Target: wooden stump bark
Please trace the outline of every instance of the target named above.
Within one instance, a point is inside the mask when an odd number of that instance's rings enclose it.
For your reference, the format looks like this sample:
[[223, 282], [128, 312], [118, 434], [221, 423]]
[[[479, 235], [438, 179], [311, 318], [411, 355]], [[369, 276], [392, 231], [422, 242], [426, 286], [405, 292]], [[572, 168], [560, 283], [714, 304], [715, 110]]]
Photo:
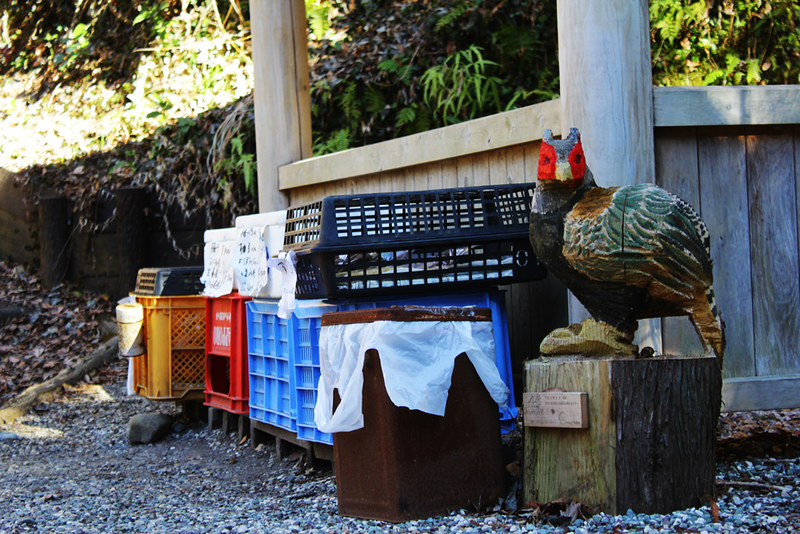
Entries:
[[588, 393], [588, 429], [525, 427], [524, 501], [548, 502], [560, 499], [576, 501], [612, 514], [625, 513], [629, 508], [638, 513], [664, 513], [701, 505], [715, 496], [715, 432], [721, 404], [721, 375], [716, 357], [659, 357], [648, 359], [578, 359], [565, 357], [528, 361], [525, 366], [526, 394], [554, 389]]
[[118, 292], [121, 297], [134, 289], [138, 270], [146, 265], [147, 259], [147, 230], [144, 212], [146, 203], [145, 189], [129, 187], [119, 189], [116, 193], [116, 210], [118, 242], [119, 279]]
[[59, 196], [44, 196], [39, 198], [39, 241], [41, 266], [40, 270], [42, 285], [46, 288], [51, 288], [66, 278], [69, 265], [69, 252], [67, 248], [69, 237], [69, 228], [68, 224], [69, 216], [67, 198]]

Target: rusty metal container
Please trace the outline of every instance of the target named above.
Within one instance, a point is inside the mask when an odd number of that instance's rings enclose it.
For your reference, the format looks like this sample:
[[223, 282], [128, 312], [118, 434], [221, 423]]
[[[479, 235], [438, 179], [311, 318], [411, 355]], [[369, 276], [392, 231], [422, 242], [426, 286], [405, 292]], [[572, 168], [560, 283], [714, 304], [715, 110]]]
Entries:
[[[378, 352], [372, 348], [365, 354], [363, 396], [364, 427], [358, 431], [333, 433], [334, 456], [339, 514], [395, 522], [424, 518], [463, 508], [482, 507], [493, 503], [504, 494], [504, 479], [499, 420], [496, 406], [465, 353], [456, 358], [444, 417], [396, 406], [391, 402], [386, 391]], [[483, 309], [477, 316], [475, 309], [444, 315], [431, 310], [413, 312], [401, 309], [343, 311], [323, 315], [322, 324], [353, 324], [378, 320], [490, 320], [489, 310]]]

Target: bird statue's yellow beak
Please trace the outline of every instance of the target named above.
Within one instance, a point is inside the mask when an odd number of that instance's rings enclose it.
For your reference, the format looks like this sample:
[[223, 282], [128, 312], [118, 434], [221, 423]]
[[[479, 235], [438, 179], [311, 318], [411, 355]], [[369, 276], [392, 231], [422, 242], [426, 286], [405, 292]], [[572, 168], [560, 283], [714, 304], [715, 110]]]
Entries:
[[569, 162], [559, 162], [556, 166], [555, 175], [555, 179], [560, 182], [567, 182], [573, 180], [573, 176], [571, 167]]

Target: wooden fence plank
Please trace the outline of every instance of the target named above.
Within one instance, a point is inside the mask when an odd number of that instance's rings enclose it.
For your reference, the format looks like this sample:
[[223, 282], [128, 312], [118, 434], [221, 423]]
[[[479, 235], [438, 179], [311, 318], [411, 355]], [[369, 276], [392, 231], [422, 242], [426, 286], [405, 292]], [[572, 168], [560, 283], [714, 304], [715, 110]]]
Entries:
[[750, 259], [750, 240], [748, 220], [746, 153], [744, 136], [713, 136], [699, 138], [700, 195], [703, 217], [708, 227], [711, 238], [711, 250], [714, 263], [714, 283], [716, 300], [726, 326], [727, 344], [723, 372], [724, 377], [754, 376], [755, 372], [753, 329], [753, 308], [752, 277]]
[[800, 345], [800, 289], [798, 285], [798, 247], [797, 224], [793, 217], [796, 213], [796, 196], [791, 194], [795, 188], [794, 157], [793, 139], [791, 135], [747, 136], [747, 160], [751, 255], [753, 273], [754, 325], [756, 368], [757, 376], [796, 373], [800, 366], [798, 352]]
[[797, 392], [800, 387], [800, 377], [796, 373], [791, 376], [777, 376], [732, 378], [724, 381], [722, 391], [723, 411], [740, 411], [786, 409], [800, 408], [800, 396]]
[[402, 192], [412, 189], [409, 183], [412, 178], [411, 172], [411, 168], [397, 169], [391, 173], [392, 177], [391, 185], [391, 189], [382, 188], [380, 192]]
[[[534, 319], [531, 315], [529, 305], [530, 283], [508, 285], [508, 290], [506, 296], [508, 328], [509, 332], [509, 342], [512, 355], [512, 359], [519, 359], [523, 362], [525, 359], [538, 357], [538, 347], [534, 347], [531, 335], [531, 327]], [[516, 367], [513, 361], [512, 368]]]
[[545, 128], [551, 128], [555, 136], [560, 134], [561, 103], [557, 98], [550, 101], [420, 133], [288, 164], [280, 168], [280, 189], [284, 190], [385, 171], [444, 160], [530, 142], [541, 138]]
[[507, 167], [506, 154], [504, 150], [492, 151], [488, 156], [488, 185], [501, 185], [507, 183]]
[[510, 148], [505, 150], [506, 156], [506, 175], [504, 183], [508, 184], [519, 183], [523, 183], [531, 181], [527, 175], [525, 164], [525, 158], [526, 154], [524, 146], [520, 146]]
[[[655, 141], [655, 149], [656, 183], [691, 204], [697, 211], [701, 213], [697, 153], [697, 137], [693, 129], [684, 129], [679, 131], [670, 131], [668, 135], [659, 135]], [[662, 349], [665, 354], [687, 355], [703, 353], [703, 348], [693, 327], [687, 317], [667, 317], [662, 320]]]
[[428, 188], [434, 190], [443, 189], [444, 172], [445, 162], [437, 162], [429, 165], [428, 180]]
[[39, 257], [38, 251], [35, 247], [32, 236], [33, 231], [38, 230], [38, 221], [35, 211], [30, 212], [26, 206], [27, 202], [27, 196], [23, 187], [16, 184], [12, 174], [0, 168], [0, 257], [24, 263], [31, 263]]
[[456, 159], [452, 159], [442, 162], [442, 188], [451, 188], [458, 187], [458, 168]]
[[539, 151], [541, 146], [541, 142], [534, 143], [531, 143], [524, 146], [524, 158], [525, 182], [535, 182], [537, 179]]
[[795, 177], [796, 205], [796, 214], [798, 241], [798, 248], [800, 251], [800, 127], [795, 126], [793, 135], [795, 154], [794, 153]]
[[409, 170], [411, 175], [411, 184], [412, 190], [416, 191], [429, 190], [429, 165], [417, 165]]
[[482, 152], [484, 153], [479, 153], [472, 156], [473, 162], [473, 186], [487, 185], [490, 183], [489, 172], [489, 152]]
[[773, 86], [681, 87], [654, 87], [654, 117], [656, 126], [684, 126], [693, 125], [702, 126], [777, 124], [797, 124], [800, 120], [800, 88], [796, 85]]

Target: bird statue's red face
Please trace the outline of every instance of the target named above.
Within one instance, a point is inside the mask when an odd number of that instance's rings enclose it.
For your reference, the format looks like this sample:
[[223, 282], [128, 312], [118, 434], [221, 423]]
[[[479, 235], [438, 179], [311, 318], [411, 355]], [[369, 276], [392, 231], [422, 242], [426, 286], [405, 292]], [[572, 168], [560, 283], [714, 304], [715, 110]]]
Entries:
[[546, 130], [540, 149], [538, 169], [538, 180], [553, 181], [566, 184], [572, 187], [579, 185], [583, 181], [586, 171], [586, 164], [578, 130], [572, 127], [569, 137], [563, 140], [554, 140], [550, 130]]

